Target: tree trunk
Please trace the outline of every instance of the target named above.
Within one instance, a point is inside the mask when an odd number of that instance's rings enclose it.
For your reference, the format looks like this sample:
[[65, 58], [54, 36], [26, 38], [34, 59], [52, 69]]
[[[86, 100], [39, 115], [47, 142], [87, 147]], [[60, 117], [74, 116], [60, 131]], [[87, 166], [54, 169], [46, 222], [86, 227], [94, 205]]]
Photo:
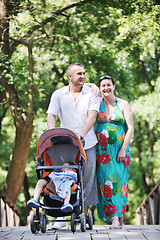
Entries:
[[8, 107], [7, 108], [6, 103], [0, 102], [0, 134], [1, 136], [2, 124], [3, 118], [5, 117]]
[[24, 198], [25, 196], [24, 204], [26, 208], [27, 216], [29, 213], [29, 212], [33, 209], [27, 206], [27, 201], [30, 199], [29, 186], [27, 174], [25, 173], [23, 184], [23, 188]]
[[27, 201], [30, 200], [29, 186], [27, 174], [25, 173], [23, 184], [23, 186], [24, 190], [23, 190], [25, 198], [25, 205], [27, 205]]
[[[34, 114], [33, 105], [33, 73], [34, 63], [32, 53], [32, 44], [26, 45], [28, 46], [29, 66], [29, 74], [28, 97], [28, 109], [25, 109], [19, 98], [17, 90], [14, 85], [9, 83], [9, 79], [2, 74], [1, 77], [1, 85], [5, 88], [6, 98], [7, 104], [14, 121], [14, 123], [16, 130], [14, 145], [12, 150], [12, 154], [10, 158], [10, 165], [8, 169], [8, 173], [4, 187], [4, 191], [11, 200], [15, 203], [19, 193], [23, 184], [24, 177], [26, 164], [28, 160], [31, 140], [33, 129], [33, 118]], [[1, 69], [0, 67], [1, 74], [5, 69], [8, 73], [10, 70], [6, 62], [9, 58], [9, 32], [8, 9], [8, 0], [2, 0], [0, 3], [1, 10], [0, 15], [0, 38], [1, 42], [0, 49], [0, 53], [2, 53], [1, 64]]]
[[8, 197], [15, 203], [18, 195], [20, 191], [23, 184], [26, 164], [28, 160], [30, 147], [30, 143], [32, 135], [33, 127], [33, 118], [31, 119], [30, 117], [29, 122], [24, 123], [24, 126], [20, 126], [19, 128], [16, 128], [16, 134], [14, 146], [12, 152], [10, 164], [6, 180], [4, 187], [4, 190]]
[[1, 0], [0, 3], [0, 53], [5, 53], [3, 54], [9, 55], [9, 26], [8, 9], [8, 0]]
[[[11, 114], [13, 118], [16, 129], [16, 133], [15, 140], [10, 161], [10, 164], [6, 180], [4, 187], [4, 191], [13, 202], [16, 202], [16, 200], [23, 184], [26, 164], [28, 160], [31, 140], [32, 136], [33, 128], [33, 119], [34, 115], [33, 106], [33, 89], [32, 85], [33, 79], [33, 71], [34, 63], [32, 53], [32, 45], [28, 45], [29, 61], [29, 81], [30, 83], [28, 87], [28, 109], [27, 111], [22, 107], [20, 102], [15, 88], [6, 84], [6, 88], [8, 88], [8, 92], [6, 92], [7, 100], [10, 110]], [[5, 81], [4, 84], [5, 86]]]

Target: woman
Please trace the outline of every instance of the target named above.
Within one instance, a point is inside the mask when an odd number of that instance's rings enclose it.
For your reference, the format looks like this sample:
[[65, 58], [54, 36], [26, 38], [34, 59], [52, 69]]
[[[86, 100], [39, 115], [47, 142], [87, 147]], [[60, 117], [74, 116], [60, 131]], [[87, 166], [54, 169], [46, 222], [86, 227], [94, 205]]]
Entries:
[[97, 166], [98, 188], [99, 202], [97, 205], [98, 217], [107, 222], [112, 222], [111, 228], [121, 228], [122, 219], [127, 207], [127, 199], [128, 195], [127, 190], [129, 174], [129, 167], [131, 159], [131, 152], [130, 141], [132, 137], [134, 129], [133, 126], [133, 114], [128, 102], [119, 98], [115, 97], [114, 93], [115, 87], [115, 83], [112, 77], [108, 76], [104, 76], [99, 79], [100, 86], [100, 90], [103, 97], [100, 107], [99, 113], [97, 118], [96, 127], [95, 131], [98, 139], [97, 156]]

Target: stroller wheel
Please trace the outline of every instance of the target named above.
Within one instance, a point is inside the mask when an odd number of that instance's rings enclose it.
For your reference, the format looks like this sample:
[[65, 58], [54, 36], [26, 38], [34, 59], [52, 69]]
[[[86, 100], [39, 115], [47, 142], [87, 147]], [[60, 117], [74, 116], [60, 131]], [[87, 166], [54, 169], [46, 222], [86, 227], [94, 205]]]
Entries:
[[41, 214], [40, 219], [40, 228], [42, 233], [45, 233], [46, 231], [46, 215], [45, 214]]
[[82, 213], [81, 216], [80, 220], [81, 222], [81, 231], [84, 232], [86, 231], [86, 218], [84, 213]]
[[88, 215], [88, 220], [89, 230], [92, 230], [93, 228], [93, 218], [91, 210]]
[[76, 230], [76, 214], [74, 213], [72, 213], [71, 218], [71, 231], [74, 233]]
[[36, 229], [35, 216], [36, 215], [31, 215], [30, 222], [31, 233], [32, 232], [34, 234], [38, 232], [38, 229]]

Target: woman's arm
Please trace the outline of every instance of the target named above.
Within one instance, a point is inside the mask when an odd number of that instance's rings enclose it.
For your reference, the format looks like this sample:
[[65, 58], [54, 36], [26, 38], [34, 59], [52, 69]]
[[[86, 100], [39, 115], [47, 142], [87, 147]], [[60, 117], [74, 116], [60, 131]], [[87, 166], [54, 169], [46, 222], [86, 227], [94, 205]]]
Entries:
[[134, 130], [133, 121], [133, 114], [132, 110], [127, 101], [123, 101], [122, 108], [122, 112], [123, 112], [127, 127], [127, 130], [124, 141], [119, 152], [118, 153], [117, 158], [117, 162], [124, 161], [125, 159], [125, 155], [126, 155], [125, 153], [126, 149], [130, 142], [133, 135]]

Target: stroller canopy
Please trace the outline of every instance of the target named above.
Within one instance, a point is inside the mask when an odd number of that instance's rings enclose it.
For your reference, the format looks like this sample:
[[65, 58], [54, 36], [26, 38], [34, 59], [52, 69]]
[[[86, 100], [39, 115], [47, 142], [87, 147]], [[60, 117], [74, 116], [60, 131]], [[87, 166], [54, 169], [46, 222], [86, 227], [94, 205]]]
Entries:
[[[58, 146], [62, 146], [64, 148], [61, 148], [61, 152], [66, 149], [73, 151], [75, 149], [77, 149], [77, 152], [80, 152], [82, 157], [85, 159], [85, 163], [86, 161], [86, 155], [80, 140], [79, 139], [76, 133], [75, 133], [71, 130], [64, 128], [53, 128], [55, 129], [50, 129], [44, 132], [40, 137], [38, 143], [37, 150], [37, 154], [36, 159], [42, 155], [45, 151], [49, 152], [49, 149], [57, 148], [58, 150]], [[65, 154], [71, 154], [71, 152], [67, 153]], [[63, 162], [63, 159], [62, 160]]]

